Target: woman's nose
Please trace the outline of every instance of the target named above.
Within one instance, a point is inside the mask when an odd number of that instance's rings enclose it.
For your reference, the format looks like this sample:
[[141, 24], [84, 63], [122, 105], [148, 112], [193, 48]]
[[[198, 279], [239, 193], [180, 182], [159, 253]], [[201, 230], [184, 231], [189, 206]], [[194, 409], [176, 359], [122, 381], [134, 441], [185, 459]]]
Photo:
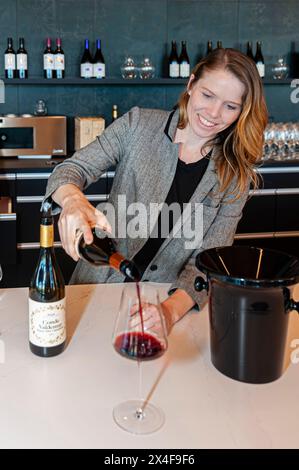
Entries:
[[215, 119], [216, 118], [220, 115], [221, 103], [216, 102], [212, 102], [214, 103], [211, 103], [208, 109], [208, 112], [210, 117]]

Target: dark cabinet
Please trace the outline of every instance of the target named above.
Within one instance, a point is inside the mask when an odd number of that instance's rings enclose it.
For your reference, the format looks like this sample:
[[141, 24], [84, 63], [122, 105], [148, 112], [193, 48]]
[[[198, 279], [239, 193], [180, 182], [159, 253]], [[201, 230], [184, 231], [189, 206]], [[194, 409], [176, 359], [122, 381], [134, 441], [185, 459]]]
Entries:
[[16, 213], [11, 213], [9, 214], [0, 214], [0, 265], [8, 264], [12, 264], [16, 263], [17, 256], [16, 239]]
[[290, 194], [290, 192], [286, 192], [285, 194], [278, 193], [276, 197], [277, 210], [276, 217], [276, 231], [299, 231], [299, 187], [297, 194]]
[[[28, 286], [39, 252], [39, 231], [40, 209], [41, 204], [50, 172], [41, 171], [37, 168], [28, 172], [6, 170], [0, 174], [0, 197], [10, 196], [12, 202], [10, 213], [0, 213], [0, 262], [3, 266], [4, 276], [0, 287], [17, 287]], [[299, 165], [290, 168], [280, 167], [262, 169], [264, 178], [263, 186], [251, 194], [243, 210], [243, 216], [239, 223], [236, 234], [235, 243], [240, 244], [246, 244], [283, 250], [299, 256], [299, 219], [298, 215], [299, 203]], [[90, 202], [95, 206], [100, 202], [107, 200], [114, 179], [114, 168], [110, 168], [99, 180], [88, 187], [85, 193]], [[76, 264], [61, 248], [57, 226], [58, 215], [55, 219], [55, 236], [57, 257], [67, 283]]]
[[264, 195], [261, 193], [256, 192], [256, 195], [252, 195], [248, 200], [245, 205], [243, 211], [243, 215], [238, 225], [237, 229], [237, 233], [250, 233], [271, 232], [275, 232], [276, 208], [276, 204], [274, 195]]
[[247, 244], [276, 249], [288, 252], [299, 257], [299, 166], [295, 165], [289, 167], [285, 166], [260, 169], [263, 173], [263, 188], [257, 191], [247, 202], [244, 208], [243, 216], [238, 226], [235, 238], [235, 244]]
[[[25, 172], [5, 173], [0, 174], [0, 196], [10, 196], [14, 213], [0, 214], [0, 262], [3, 266], [3, 279], [0, 287], [19, 287], [28, 286], [39, 254], [39, 235], [40, 209], [50, 172], [40, 172], [37, 168], [36, 171]], [[63, 250], [60, 243], [57, 224], [59, 216], [54, 217], [56, 255], [67, 284], [76, 264]], [[108, 177], [106, 172], [99, 180], [88, 187], [85, 192], [88, 200], [95, 206], [99, 203], [108, 199]]]
[[[16, 264], [7, 264], [3, 265], [3, 278], [1, 282], [1, 287], [28, 287], [33, 273], [37, 263], [39, 254], [39, 248], [31, 248], [27, 247], [26, 249], [18, 249], [17, 251]], [[68, 282], [76, 264], [65, 252], [62, 248], [56, 248], [55, 251], [57, 259], [62, 271], [66, 283]]]

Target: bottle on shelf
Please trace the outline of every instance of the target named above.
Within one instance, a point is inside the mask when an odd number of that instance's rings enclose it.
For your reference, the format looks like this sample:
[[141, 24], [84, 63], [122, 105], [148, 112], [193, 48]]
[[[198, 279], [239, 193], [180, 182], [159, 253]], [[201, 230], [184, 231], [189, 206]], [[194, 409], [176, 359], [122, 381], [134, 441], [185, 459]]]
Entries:
[[262, 55], [261, 43], [259, 40], [256, 45], [256, 53], [254, 58], [258, 71], [259, 74], [261, 78], [264, 78], [265, 74], [265, 66], [263, 54]]
[[299, 77], [299, 53], [296, 46], [297, 45], [295, 41], [292, 41], [291, 43], [290, 54], [290, 77], [294, 78]]
[[17, 51], [17, 78], [24, 79], [28, 78], [28, 55], [26, 49], [25, 50], [24, 38], [19, 38], [19, 47]]
[[182, 41], [182, 46], [181, 53], [179, 59], [179, 74], [181, 78], [186, 78], [190, 76], [190, 62], [187, 51], [186, 41]]
[[98, 78], [96, 79], [101, 79], [105, 78], [106, 74], [105, 73], [105, 61], [102, 53], [101, 46], [101, 40], [97, 38], [96, 43], [96, 50], [93, 61], [93, 77]]
[[65, 287], [64, 280], [57, 262], [54, 250], [54, 235], [53, 218], [50, 212], [43, 212], [41, 217], [40, 234], [40, 252], [38, 262], [30, 284], [29, 293], [29, 345], [32, 352], [37, 355], [43, 357], [50, 357], [60, 354], [64, 349], [66, 337], [65, 304]]
[[54, 77], [54, 55], [51, 46], [51, 39], [47, 37], [46, 43], [46, 47], [43, 56], [43, 58], [44, 78], [49, 79], [55, 78]]
[[212, 52], [213, 50], [212, 41], [208, 41], [207, 43], [207, 47], [206, 56]]
[[16, 70], [16, 59], [15, 52], [13, 48], [13, 42], [12, 38], [8, 38], [7, 41], [7, 48], [5, 51], [5, 78], [10, 79], [15, 78]]
[[177, 46], [175, 41], [172, 41], [172, 45], [171, 52], [169, 58], [169, 77], [172, 78], [179, 78], [180, 71], [179, 68], [179, 60], [177, 50]]
[[246, 55], [254, 61], [254, 57], [252, 49], [252, 42], [248, 41], [247, 44], [247, 50]]
[[103, 232], [96, 228], [92, 228], [93, 238], [93, 242], [90, 244], [86, 244], [82, 233], [78, 232], [76, 243], [76, 250], [79, 257], [95, 266], [109, 266], [120, 272], [130, 280], [133, 281], [139, 281], [140, 277], [139, 271], [133, 261], [127, 259], [117, 251], [113, 240]]
[[223, 48], [222, 43], [222, 41], [218, 40], [217, 43], [217, 49], [219, 49]]
[[56, 41], [56, 48], [54, 54], [54, 78], [59, 79], [60, 79], [64, 78], [65, 74], [65, 56], [64, 52], [62, 48], [61, 38], [57, 38]]
[[81, 60], [80, 67], [80, 74], [81, 78], [92, 78], [93, 74], [93, 63], [91, 54], [89, 48], [89, 40], [85, 38], [85, 49]]
[[112, 122], [114, 122], [118, 117], [118, 106], [114, 104], [112, 107]]

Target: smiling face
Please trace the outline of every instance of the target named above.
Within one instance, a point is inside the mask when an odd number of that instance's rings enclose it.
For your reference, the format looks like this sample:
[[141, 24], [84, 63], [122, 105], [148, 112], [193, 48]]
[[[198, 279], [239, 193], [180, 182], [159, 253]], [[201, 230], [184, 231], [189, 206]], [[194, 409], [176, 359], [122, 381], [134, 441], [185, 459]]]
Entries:
[[221, 131], [229, 127], [233, 122], [237, 120], [241, 112], [242, 106], [242, 99], [245, 89], [241, 81], [231, 73], [224, 69], [218, 69], [211, 71], [205, 71], [200, 79], [192, 85], [192, 78], [195, 77], [191, 75], [189, 83], [188, 93], [190, 97], [187, 105], [188, 127], [194, 137], [208, 140], [214, 137]]

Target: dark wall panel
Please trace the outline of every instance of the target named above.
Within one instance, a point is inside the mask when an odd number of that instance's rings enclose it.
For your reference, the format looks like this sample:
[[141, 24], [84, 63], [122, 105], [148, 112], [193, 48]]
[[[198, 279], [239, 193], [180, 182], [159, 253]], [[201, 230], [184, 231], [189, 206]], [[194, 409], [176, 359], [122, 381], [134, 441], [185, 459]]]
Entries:
[[[3, 55], [8, 35], [13, 37], [15, 50], [19, 36], [24, 36], [29, 56], [29, 73], [31, 77], [42, 77], [42, 55], [45, 45], [45, 38], [49, 36], [54, 39], [60, 35], [66, 56], [66, 77], [79, 76], [79, 66], [85, 38], [89, 38], [94, 49], [94, 40], [101, 37], [108, 77], [120, 77], [120, 66], [126, 55], [132, 55], [139, 62], [144, 55], [149, 55], [156, 67], [157, 76], [165, 75], [167, 67], [166, 60], [171, 40], [186, 40], [192, 66], [205, 53], [207, 40], [212, 40], [214, 45], [219, 38], [225, 47], [240, 47], [244, 52], [247, 40], [261, 40], [268, 71], [273, 60], [280, 54], [285, 54], [290, 59], [291, 43], [295, 44], [299, 50], [298, 32], [299, 16], [298, 0], [277, 1], [272, 0], [89, 0], [0, 0], [0, 46], [2, 56], [0, 74], [3, 78]], [[65, 114], [71, 118], [76, 115], [90, 115], [101, 114], [110, 122], [112, 104], [118, 104], [120, 115], [134, 105], [168, 109], [172, 107], [182, 90], [183, 86], [129, 86], [125, 87], [111, 86], [35, 86], [6, 86], [6, 102], [0, 105], [0, 114], [32, 112], [37, 98], [46, 100], [49, 114]], [[290, 86], [276, 86], [266, 86], [266, 95], [271, 118], [276, 121], [297, 120], [298, 106], [290, 101]]]

